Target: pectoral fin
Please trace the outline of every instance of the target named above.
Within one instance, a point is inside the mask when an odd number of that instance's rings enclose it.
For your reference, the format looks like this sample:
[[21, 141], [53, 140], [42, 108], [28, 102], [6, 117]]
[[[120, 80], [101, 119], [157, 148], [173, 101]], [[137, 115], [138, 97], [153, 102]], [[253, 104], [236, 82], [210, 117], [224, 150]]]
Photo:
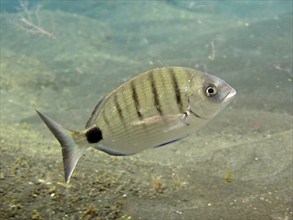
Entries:
[[150, 117], [137, 121], [132, 122], [133, 125], [146, 125], [146, 126], [158, 123], [162, 123], [166, 125], [164, 126], [163, 130], [164, 132], [168, 132], [168, 131], [176, 129], [189, 125], [188, 120], [189, 113], [182, 113], [184, 114], [165, 115], [158, 115]]

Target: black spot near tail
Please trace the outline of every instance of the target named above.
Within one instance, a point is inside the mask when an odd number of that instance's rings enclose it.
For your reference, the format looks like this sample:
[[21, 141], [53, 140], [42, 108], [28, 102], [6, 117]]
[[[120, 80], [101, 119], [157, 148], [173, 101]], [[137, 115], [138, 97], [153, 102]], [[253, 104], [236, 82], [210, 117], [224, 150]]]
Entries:
[[87, 141], [90, 143], [96, 143], [100, 141], [100, 140], [104, 138], [102, 136], [102, 132], [98, 127], [94, 127], [92, 128], [86, 132]]

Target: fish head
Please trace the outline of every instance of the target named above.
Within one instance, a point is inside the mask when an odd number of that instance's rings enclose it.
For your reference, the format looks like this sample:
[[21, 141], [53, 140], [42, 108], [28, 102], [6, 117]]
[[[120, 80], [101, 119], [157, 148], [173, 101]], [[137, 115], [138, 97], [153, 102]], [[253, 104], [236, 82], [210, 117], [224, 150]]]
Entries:
[[211, 119], [224, 108], [228, 105], [235, 96], [237, 92], [233, 88], [224, 81], [217, 77], [209, 74], [203, 73], [197, 73], [190, 81], [189, 94], [188, 98], [190, 111], [200, 118], [207, 119]]

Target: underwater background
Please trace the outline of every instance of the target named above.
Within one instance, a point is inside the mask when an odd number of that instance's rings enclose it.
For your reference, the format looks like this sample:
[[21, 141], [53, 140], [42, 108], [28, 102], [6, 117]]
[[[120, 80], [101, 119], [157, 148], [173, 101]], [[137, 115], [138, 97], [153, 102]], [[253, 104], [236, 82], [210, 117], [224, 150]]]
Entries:
[[[292, 134], [292, 1], [178, 1], [174, 0], [156, 1], [78, 1], [70, 0], [57, 1], [51, 0], [25, 1], [1, 0], [0, 50], [1, 54], [0, 96], [1, 100], [0, 153], [1, 157], [0, 186], [0, 219], [145, 219], [149, 220], [238, 219], [262, 219], [285, 220], [293, 219]], [[95, 106], [102, 97], [138, 73], [162, 66], [184, 66], [213, 74], [223, 79], [236, 89], [238, 95], [229, 106], [205, 127], [189, 138], [175, 144], [127, 157], [114, 157], [90, 148], [79, 162], [69, 185], [65, 185], [60, 146], [33, 109], [38, 109], [66, 127], [76, 130], [82, 130]]]

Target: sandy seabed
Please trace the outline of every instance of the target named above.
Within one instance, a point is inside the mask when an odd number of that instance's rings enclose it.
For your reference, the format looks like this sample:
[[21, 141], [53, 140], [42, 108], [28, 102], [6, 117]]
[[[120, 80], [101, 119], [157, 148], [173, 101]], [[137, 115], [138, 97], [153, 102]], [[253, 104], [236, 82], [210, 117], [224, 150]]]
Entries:
[[[43, 25], [49, 27], [54, 24], [57, 40], [52, 40], [42, 36], [35, 36], [18, 30], [9, 22], [16, 17], [16, 13], [1, 13], [1, 116], [0, 139], [1, 170], [0, 175], [1, 219], [157, 219], [179, 220], [204, 219], [259, 219], [292, 220], [292, 152], [292, 13], [281, 13], [265, 6], [269, 14], [258, 17], [240, 18], [218, 14], [210, 4], [186, 7], [168, 2], [153, 2], [142, 6], [136, 4], [123, 6], [132, 8], [133, 16], [125, 20], [126, 13], [125, 8], [111, 4], [102, 5], [103, 10], [93, 8], [85, 13], [78, 14], [74, 11], [79, 6], [71, 7], [71, 11], [53, 10], [50, 3], [45, 2], [41, 12]], [[160, 66], [186, 66], [218, 75], [234, 87], [238, 92], [236, 100], [216, 118], [195, 135], [178, 143], [127, 157], [113, 157], [90, 148], [79, 162], [70, 183], [65, 186], [60, 146], [33, 110], [37, 108], [68, 128], [82, 129], [96, 103], [108, 92], [137, 73]]]

